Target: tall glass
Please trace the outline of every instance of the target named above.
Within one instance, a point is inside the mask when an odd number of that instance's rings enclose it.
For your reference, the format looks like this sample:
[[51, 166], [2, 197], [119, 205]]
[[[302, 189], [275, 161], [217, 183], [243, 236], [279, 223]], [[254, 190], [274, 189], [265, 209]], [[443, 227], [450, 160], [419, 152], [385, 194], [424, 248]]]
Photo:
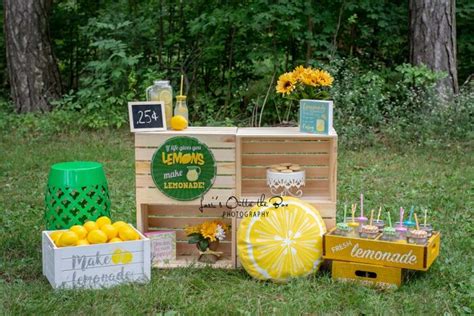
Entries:
[[169, 130], [171, 127], [171, 119], [173, 115], [173, 91], [169, 80], [155, 80], [153, 85], [147, 88], [146, 91], [147, 101], [163, 101], [165, 106], [165, 112], [167, 127]]

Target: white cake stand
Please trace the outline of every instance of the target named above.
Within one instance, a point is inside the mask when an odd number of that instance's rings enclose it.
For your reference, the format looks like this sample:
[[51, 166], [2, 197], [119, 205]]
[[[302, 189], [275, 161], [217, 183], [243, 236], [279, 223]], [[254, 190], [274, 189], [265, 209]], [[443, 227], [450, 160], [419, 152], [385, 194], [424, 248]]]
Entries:
[[303, 170], [289, 173], [277, 172], [267, 169], [267, 184], [270, 188], [271, 193], [275, 195], [284, 195], [288, 196], [301, 197], [303, 194], [302, 186], [303, 188], [305, 185], [305, 171]]

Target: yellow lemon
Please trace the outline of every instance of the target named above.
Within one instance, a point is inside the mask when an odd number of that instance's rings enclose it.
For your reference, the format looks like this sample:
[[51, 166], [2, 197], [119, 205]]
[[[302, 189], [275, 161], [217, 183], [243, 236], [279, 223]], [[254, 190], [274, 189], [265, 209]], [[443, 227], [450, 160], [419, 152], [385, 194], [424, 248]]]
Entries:
[[128, 225], [120, 227], [119, 231], [119, 235], [120, 237], [123, 241], [135, 240], [139, 239], [139, 235], [138, 234], [130, 225]]
[[111, 222], [110, 218], [106, 216], [101, 216], [103, 217], [99, 217], [96, 221], [96, 222], [100, 229], [103, 225], [107, 224], [111, 224]]
[[116, 237], [111, 239], [110, 238], [109, 243], [113, 243], [122, 242], [122, 240], [120, 238]]
[[188, 122], [183, 116], [179, 115], [176, 115], [172, 117], [171, 122], [171, 128], [174, 130], [183, 130], [187, 128], [188, 126]]
[[64, 231], [55, 231], [49, 234], [49, 235], [52, 240], [53, 240], [54, 244], [56, 244], [58, 247], [58, 240], [60, 236], [61, 236]]
[[70, 231], [72, 231], [76, 233], [78, 235], [79, 239], [85, 239], [88, 233], [87, 229], [80, 225], [75, 225], [70, 228]]
[[112, 257], [112, 262], [115, 264], [119, 264], [122, 260], [122, 250], [120, 249], [116, 249], [113, 253], [111, 259]]
[[122, 263], [126, 264], [131, 262], [133, 259], [133, 255], [132, 253], [128, 251], [124, 251], [122, 254]]
[[61, 247], [76, 246], [77, 243], [79, 239], [78, 235], [75, 232], [71, 231], [66, 231], [62, 233], [58, 240], [58, 246]]
[[88, 221], [84, 223], [83, 227], [86, 228], [87, 231], [90, 232], [94, 230], [100, 229], [99, 228], [99, 227], [96, 222], [92, 221]]
[[89, 232], [87, 239], [90, 242], [88, 243], [95, 244], [106, 243], [107, 241], [107, 235], [102, 231], [98, 229], [97, 229]]
[[[322, 261], [322, 237], [326, 230], [325, 224], [317, 210], [309, 204], [296, 198], [283, 197], [283, 201], [267, 200], [267, 207], [256, 206], [251, 209], [251, 213], [266, 214], [266, 216], [252, 217], [245, 217], [240, 224], [237, 235], [237, 248], [240, 260], [246, 271], [255, 278], [266, 280], [270, 279], [279, 282], [285, 281], [291, 278], [306, 275], [317, 269]], [[278, 208], [272, 203], [279, 202]]]
[[105, 224], [100, 228], [107, 236], [108, 240], [110, 240], [118, 236], [118, 231], [113, 225], [109, 224]]
[[118, 231], [119, 229], [119, 228], [125, 225], [127, 225], [127, 223], [123, 221], [117, 221], [112, 224]]
[[87, 239], [81, 239], [77, 242], [77, 246], [81, 246], [90, 245], [90, 244]]

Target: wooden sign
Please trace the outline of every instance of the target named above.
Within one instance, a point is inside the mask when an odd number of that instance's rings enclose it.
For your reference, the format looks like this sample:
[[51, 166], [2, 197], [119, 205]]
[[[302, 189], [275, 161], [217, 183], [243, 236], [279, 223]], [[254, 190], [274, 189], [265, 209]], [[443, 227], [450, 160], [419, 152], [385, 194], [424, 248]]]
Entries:
[[151, 259], [153, 264], [158, 264], [161, 262], [168, 262], [176, 260], [176, 231], [172, 231], [170, 230], [166, 231], [162, 230], [163, 231], [156, 231], [144, 233], [150, 240], [151, 244]]
[[195, 138], [184, 136], [178, 136], [169, 139], [158, 148], [153, 156], [151, 166], [151, 174], [154, 182], [158, 189], [170, 198], [181, 201], [189, 201], [197, 199], [206, 193], [213, 185], [216, 175], [216, 164], [213, 153], [206, 145]]
[[323, 134], [328, 135], [332, 129], [333, 123], [333, 102], [328, 100], [308, 100], [304, 99], [300, 101], [300, 131], [303, 132], [317, 134]]
[[160, 101], [149, 101], [145, 102], [128, 102], [129, 112], [130, 128], [132, 132], [141, 131], [161, 131], [167, 129], [166, 122], [166, 115], [164, 102]]

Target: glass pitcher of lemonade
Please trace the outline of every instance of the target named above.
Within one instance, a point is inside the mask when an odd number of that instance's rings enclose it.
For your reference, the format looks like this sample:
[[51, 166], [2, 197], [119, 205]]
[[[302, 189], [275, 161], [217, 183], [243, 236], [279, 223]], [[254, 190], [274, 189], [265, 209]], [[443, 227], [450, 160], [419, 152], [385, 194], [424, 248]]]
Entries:
[[147, 101], [162, 101], [164, 102], [167, 127], [169, 130], [171, 125], [171, 119], [173, 115], [173, 93], [171, 85], [169, 80], [155, 80], [153, 85], [146, 89], [146, 93]]

